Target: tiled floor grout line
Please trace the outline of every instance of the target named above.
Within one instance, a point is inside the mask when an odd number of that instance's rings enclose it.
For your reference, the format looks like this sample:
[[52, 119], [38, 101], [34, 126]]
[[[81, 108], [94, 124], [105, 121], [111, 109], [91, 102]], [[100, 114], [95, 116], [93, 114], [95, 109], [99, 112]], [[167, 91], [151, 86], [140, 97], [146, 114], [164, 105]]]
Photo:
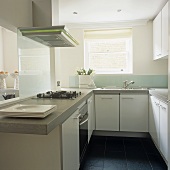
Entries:
[[124, 137], [123, 139], [123, 144], [125, 156], [127, 169], [128, 170], [128, 164], [127, 159], [125, 146], [124, 141]]
[[153, 167], [151, 163], [147, 153], [143, 143], [140, 138], [140, 141], [145, 152], [147, 158], [152, 169], [153, 170]]

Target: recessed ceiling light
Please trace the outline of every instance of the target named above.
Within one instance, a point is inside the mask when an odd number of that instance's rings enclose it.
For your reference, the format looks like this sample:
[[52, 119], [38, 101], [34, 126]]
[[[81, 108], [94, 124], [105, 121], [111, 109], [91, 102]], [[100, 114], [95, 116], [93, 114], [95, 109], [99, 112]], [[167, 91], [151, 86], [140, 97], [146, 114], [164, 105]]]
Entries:
[[79, 13], [75, 12], [73, 12], [74, 15], [75, 13], [75, 15]]
[[117, 12], [121, 12], [123, 10], [119, 9], [118, 8]]

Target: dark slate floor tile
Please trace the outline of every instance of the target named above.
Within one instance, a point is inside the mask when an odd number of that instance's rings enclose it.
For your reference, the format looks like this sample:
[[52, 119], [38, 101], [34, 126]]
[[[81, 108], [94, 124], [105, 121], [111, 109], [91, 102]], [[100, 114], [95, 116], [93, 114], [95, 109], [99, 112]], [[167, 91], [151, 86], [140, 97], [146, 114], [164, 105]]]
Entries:
[[159, 154], [159, 152], [153, 142], [149, 137], [149, 139], [145, 138], [141, 139], [141, 141], [145, 150], [146, 153], [151, 154]]
[[127, 164], [128, 170], [153, 170], [151, 166], [147, 163], [142, 161], [138, 161], [134, 162], [128, 161]]
[[105, 145], [106, 139], [108, 137], [102, 136], [92, 136], [91, 140], [90, 141], [90, 145]]
[[102, 170], [127, 170], [127, 165], [126, 161], [125, 154], [124, 152], [106, 152], [104, 162], [104, 169]]
[[93, 145], [89, 146], [88, 150], [89, 154], [94, 155], [104, 155], [105, 149], [105, 145]]
[[128, 169], [133, 170], [152, 170], [152, 168], [146, 154], [142, 152], [134, 151], [130, 152], [126, 152], [126, 156]]
[[128, 138], [126, 139], [125, 137], [124, 142], [125, 148], [125, 152], [129, 151], [133, 151], [131, 152], [136, 151], [140, 153], [141, 152], [145, 152], [144, 148], [140, 140], [141, 139], [135, 138]]
[[168, 169], [166, 164], [163, 159], [160, 155], [150, 154], [148, 154], [148, 157], [150, 162], [153, 169], [154, 170], [167, 170]]
[[124, 152], [124, 147], [123, 138], [111, 137], [107, 137], [106, 144], [106, 151], [108, 152], [112, 152], [119, 151]]
[[152, 168], [149, 161], [148, 162], [147, 158], [140, 155], [141, 156], [134, 156], [130, 155], [132, 156], [127, 156], [127, 165], [128, 169], [133, 170], [152, 170]]
[[84, 167], [79, 170], [103, 170], [103, 167], [97, 167], [86, 165]]
[[86, 159], [84, 166], [87, 167], [88, 166], [89, 167], [93, 166], [91, 167], [102, 167], [103, 169], [104, 160], [104, 156], [99, 155], [95, 155], [95, 157], [93, 154], [89, 154]]

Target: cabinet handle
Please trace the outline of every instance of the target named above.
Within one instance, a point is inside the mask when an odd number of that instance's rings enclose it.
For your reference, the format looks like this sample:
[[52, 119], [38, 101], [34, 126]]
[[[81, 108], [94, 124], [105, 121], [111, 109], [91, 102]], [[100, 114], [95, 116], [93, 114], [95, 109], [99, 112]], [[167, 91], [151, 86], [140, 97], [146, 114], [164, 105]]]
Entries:
[[87, 122], [88, 121], [88, 117], [87, 119], [80, 123], [80, 126]]
[[135, 99], [131, 97], [127, 97], [125, 98], [121, 98], [124, 99]]
[[93, 101], [91, 100], [89, 101], [87, 102], [90, 103]]
[[112, 98], [100, 98], [103, 99], [114, 99]]
[[156, 105], [159, 106], [160, 106], [159, 103], [155, 102]]
[[80, 119], [78, 118], [82, 115], [80, 114], [78, 114], [78, 116], [73, 118], [74, 119]]
[[163, 110], [167, 110], [165, 109], [167, 108], [161, 105], [160, 106]]

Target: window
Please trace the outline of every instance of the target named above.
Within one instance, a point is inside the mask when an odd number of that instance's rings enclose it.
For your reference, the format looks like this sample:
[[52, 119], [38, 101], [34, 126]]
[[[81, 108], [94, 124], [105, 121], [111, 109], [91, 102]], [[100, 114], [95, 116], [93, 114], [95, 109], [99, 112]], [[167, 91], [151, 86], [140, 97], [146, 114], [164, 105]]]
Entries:
[[85, 68], [91, 68], [95, 70], [96, 74], [123, 74], [132, 73], [132, 38], [131, 29], [124, 29], [122, 30], [114, 30], [94, 31], [89, 31], [85, 32]]

